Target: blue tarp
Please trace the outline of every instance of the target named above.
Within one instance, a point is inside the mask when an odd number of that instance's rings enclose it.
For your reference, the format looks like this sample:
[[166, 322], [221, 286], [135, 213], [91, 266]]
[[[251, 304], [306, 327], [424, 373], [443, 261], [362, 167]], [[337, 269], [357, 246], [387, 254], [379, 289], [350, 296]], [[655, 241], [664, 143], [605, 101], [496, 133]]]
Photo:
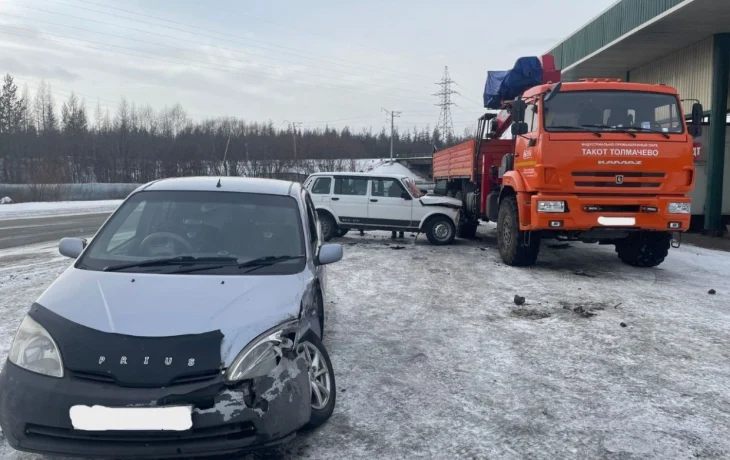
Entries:
[[502, 107], [502, 101], [514, 99], [528, 89], [542, 83], [543, 75], [543, 71], [539, 58], [535, 57], [524, 57], [517, 60], [513, 68], [508, 71], [490, 71], [488, 74], [484, 94], [484, 107], [491, 109], [498, 109]]

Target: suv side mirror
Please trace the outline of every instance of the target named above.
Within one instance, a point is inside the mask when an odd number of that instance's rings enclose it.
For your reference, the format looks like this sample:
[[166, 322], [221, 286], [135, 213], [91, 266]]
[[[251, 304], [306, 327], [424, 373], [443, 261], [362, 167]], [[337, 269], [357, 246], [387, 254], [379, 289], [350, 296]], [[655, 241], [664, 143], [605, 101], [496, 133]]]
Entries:
[[524, 122], [526, 110], [526, 103], [521, 99], [515, 99], [511, 104], [511, 108], [510, 113], [511, 111], [512, 118], [515, 123], [519, 123]]
[[513, 123], [511, 127], [513, 137], [514, 136], [522, 136], [528, 133], [528, 127], [527, 123], [521, 122], [517, 123]]
[[402, 198], [406, 200], [412, 200], [412, 198], [408, 192], [406, 191], [402, 191], [401, 198]]
[[343, 258], [343, 247], [338, 244], [325, 244], [320, 247], [317, 257], [317, 263], [321, 265], [326, 265], [338, 262]]
[[77, 238], [62, 238], [59, 244], [59, 253], [64, 256], [75, 259], [78, 258], [85, 248], [87, 243], [85, 239]]
[[693, 104], [691, 114], [691, 121], [688, 130], [690, 135], [696, 138], [702, 136], [702, 120], [704, 117], [704, 112], [703, 107], [701, 103], [698, 102]]

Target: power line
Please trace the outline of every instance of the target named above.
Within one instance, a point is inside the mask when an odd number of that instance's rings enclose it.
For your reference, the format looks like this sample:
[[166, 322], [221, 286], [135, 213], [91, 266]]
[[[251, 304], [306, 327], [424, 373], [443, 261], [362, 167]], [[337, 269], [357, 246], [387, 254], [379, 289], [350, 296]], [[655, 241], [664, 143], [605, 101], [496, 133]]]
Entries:
[[441, 111], [437, 127], [447, 138], [453, 136], [453, 122], [451, 114], [451, 106], [456, 104], [451, 101], [451, 95], [459, 93], [451, 89], [451, 85], [455, 83], [450, 77], [449, 74], [448, 66], [445, 66], [444, 73], [440, 81], [435, 83], [441, 87], [441, 90], [433, 95], [440, 97], [440, 103], [435, 105], [440, 107]]

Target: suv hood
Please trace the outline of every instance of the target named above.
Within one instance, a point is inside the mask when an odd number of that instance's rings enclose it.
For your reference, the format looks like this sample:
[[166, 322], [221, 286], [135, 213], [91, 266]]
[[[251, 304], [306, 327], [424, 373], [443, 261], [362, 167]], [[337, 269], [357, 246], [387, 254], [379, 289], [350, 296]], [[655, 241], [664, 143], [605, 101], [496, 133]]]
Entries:
[[144, 337], [163, 337], [210, 332], [220, 330], [224, 336], [221, 348], [221, 357], [227, 367], [240, 350], [260, 334], [281, 323], [298, 317], [304, 286], [308, 285], [305, 272], [293, 275], [255, 276], [175, 275], [135, 273], [112, 273], [77, 269], [71, 266], [42, 294], [37, 303], [68, 320], [99, 331]]
[[452, 208], [456, 207], [460, 208], [462, 206], [462, 202], [454, 198], [447, 197], [435, 195], [425, 195], [419, 199], [422, 204], [426, 206], [443, 206]]

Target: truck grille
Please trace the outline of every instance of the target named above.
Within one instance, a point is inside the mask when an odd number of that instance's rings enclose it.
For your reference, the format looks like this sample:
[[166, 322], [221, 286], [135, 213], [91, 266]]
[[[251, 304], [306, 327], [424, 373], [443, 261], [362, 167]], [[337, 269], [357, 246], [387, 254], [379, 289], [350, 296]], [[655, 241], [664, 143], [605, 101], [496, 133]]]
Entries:
[[575, 187], [620, 188], [660, 188], [663, 182], [655, 180], [665, 178], [666, 174], [662, 172], [613, 171], [576, 171], [571, 174], [576, 179], [580, 178], [580, 180], [575, 180]]

